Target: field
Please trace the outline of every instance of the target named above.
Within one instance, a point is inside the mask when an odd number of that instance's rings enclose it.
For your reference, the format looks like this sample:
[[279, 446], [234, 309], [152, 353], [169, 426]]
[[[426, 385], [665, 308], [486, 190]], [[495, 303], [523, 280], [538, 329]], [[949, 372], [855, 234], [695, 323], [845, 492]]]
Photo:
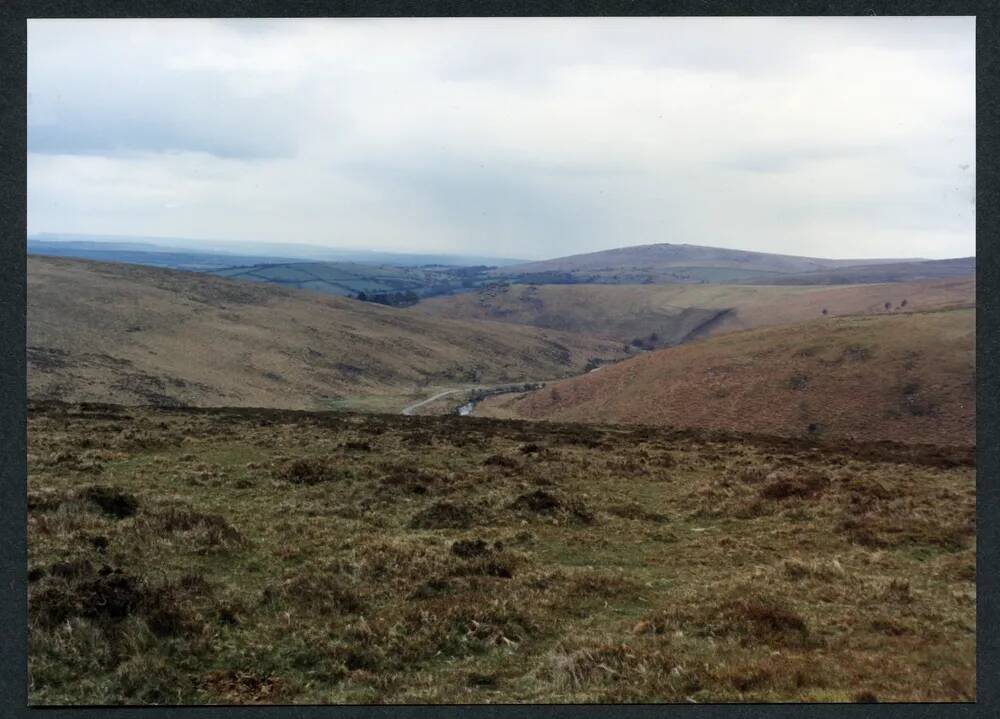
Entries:
[[713, 432], [432, 417], [244, 409], [160, 409], [33, 402], [29, 414], [29, 501], [30, 699], [33, 704], [136, 703], [902, 701], [967, 701], [975, 699], [975, 474], [973, 449], [861, 442], [833, 443]]

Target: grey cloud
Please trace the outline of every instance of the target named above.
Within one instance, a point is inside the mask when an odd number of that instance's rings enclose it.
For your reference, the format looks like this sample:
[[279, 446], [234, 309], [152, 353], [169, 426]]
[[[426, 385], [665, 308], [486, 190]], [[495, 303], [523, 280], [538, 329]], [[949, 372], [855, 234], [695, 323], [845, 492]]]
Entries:
[[[266, 98], [241, 97], [234, 93], [221, 73], [169, 68], [169, 53], [158, 54], [155, 48], [139, 48], [107, 41], [88, 49], [84, 38], [65, 30], [50, 37], [33, 32], [29, 67], [28, 152], [59, 154], [110, 154], [122, 152], [203, 152], [225, 158], [268, 158], [293, 156], [297, 146], [291, 108], [299, 99], [287, 93], [276, 93]], [[58, 60], [72, 57], [74, 46], [80, 53], [70, 62]]]
[[974, 22], [967, 18], [683, 18], [481, 19], [458, 20], [32, 21], [29, 25], [29, 231], [228, 237], [278, 242], [325, 241], [383, 249], [485, 252], [484, 243], [507, 243], [510, 254], [536, 258], [659, 241], [702, 243], [793, 254], [945, 257], [974, 252]]

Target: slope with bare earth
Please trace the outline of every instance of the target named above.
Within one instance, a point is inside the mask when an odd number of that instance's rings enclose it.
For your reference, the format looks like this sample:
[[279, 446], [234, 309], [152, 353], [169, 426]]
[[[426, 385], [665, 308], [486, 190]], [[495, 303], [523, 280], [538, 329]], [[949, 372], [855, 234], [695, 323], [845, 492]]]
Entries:
[[324, 295], [164, 269], [32, 256], [28, 264], [28, 386], [30, 397], [123, 403], [255, 406], [313, 408], [356, 397], [390, 396], [385, 408], [398, 408], [442, 385], [522, 381], [577, 374], [592, 358], [621, 356], [619, 344], [582, 336], [499, 323], [467, 322], [416, 316], [390, 308]]
[[771, 278], [789, 274], [844, 268], [854, 265], [872, 265], [913, 261], [896, 259], [872, 260], [838, 260], [774, 254], [683, 244], [658, 243], [620, 248], [504, 267], [493, 271], [494, 276], [529, 281], [534, 277], [538, 281], [631, 283], [644, 282], [721, 282], [752, 279], [764, 282]]
[[655, 336], [652, 346], [675, 344], [695, 336], [710, 336], [741, 329], [796, 323], [822, 317], [824, 309], [829, 316], [886, 312], [887, 301], [893, 313], [975, 305], [975, 281], [970, 278], [901, 283], [834, 286], [715, 285], [711, 284], [623, 285], [595, 284], [555, 285], [493, 285], [477, 292], [422, 301], [410, 311], [454, 319], [501, 321], [596, 335], [626, 342]]
[[802, 324], [732, 333], [640, 356], [593, 373], [555, 383], [532, 393], [487, 399], [475, 410], [478, 415], [567, 421], [641, 423], [759, 432], [781, 435], [968, 445], [975, 444], [975, 310], [962, 309], [893, 315], [829, 318]]

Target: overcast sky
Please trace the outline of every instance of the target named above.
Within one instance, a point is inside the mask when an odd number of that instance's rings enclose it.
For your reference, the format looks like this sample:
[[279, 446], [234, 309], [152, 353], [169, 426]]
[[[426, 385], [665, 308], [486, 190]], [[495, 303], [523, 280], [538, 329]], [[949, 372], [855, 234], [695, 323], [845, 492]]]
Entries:
[[805, 19], [641, 19], [37, 20], [28, 22], [28, 231], [273, 241], [385, 250], [450, 252], [541, 258], [654, 242], [686, 243], [825, 257], [965, 256], [974, 254], [975, 139], [974, 20], [970, 18], [861, 18]]

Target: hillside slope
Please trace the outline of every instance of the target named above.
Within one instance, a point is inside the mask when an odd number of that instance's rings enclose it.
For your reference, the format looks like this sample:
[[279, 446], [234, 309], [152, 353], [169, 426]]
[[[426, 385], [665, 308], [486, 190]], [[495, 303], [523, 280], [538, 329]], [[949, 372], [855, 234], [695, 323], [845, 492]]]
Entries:
[[[766, 278], [764, 282], [770, 284], [814, 285], [829, 284], [878, 283], [891, 283], [950, 278], [968, 278], [976, 276], [976, 257], [970, 257], [950, 259], [903, 262], [889, 262], [820, 270], [798, 274], [787, 274]], [[756, 282], [754, 278], [747, 282]]]
[[673, 345], [694, 336], [710, 336], [736, 330], [803, 322], [821, 317], [824, 309], [830, 316], [886, 312], [884, 304], [889, 301], [893, 313], [975, 305], [975, 284], [973, 279], [954, 280], [848, 286], [710, 285], [705, 284], [629, 285], [588, 284], [564, 285], [496, 285], [471, 293], [422, 301], [410, 311], [448, 318], [502, 321], [594, 335], [626, 342], [655, 335], [654, 346]]
[[879, 316], [832, 318], [791, 326], [737, 332], [647, 354], [582, 376], [555, 383], [533, 393], [487, 399], [476, 409], [476, 415], [565, 421], [643, 423], [768, 433], [782, 435], [966, 445], [975, 444], [975, 310], [959, 310]]
[[722, 282], [749, 279], [762, 281], [788, 273], [802, 273], [861, 265], [908, 262], [912, 260], [889, 259], [881, 260], [836, 260], [764, 253], [693, 245], [662, 243], [621, 248], [505, 267], [493, 271], [493, 276], [528, 281], [535, 277], [540, 281], [633, 283], [646, 282]]
[[591, 357], [621, 357], [619, 343], [499, 323], [464, 322], [409, 315], [390, 308], [326, 295], [290, 290], [272, 285], [236, 282], [207, 275], [136, 266], [31, 256], [28, 261], [28, 391], [33, 398], [126, 403], [256, 406], [291, 408], [329, 407], [332, 401], [377, 395], [408, 396], [441, 384], [509, 382], [565, 376], [581, 371]]

